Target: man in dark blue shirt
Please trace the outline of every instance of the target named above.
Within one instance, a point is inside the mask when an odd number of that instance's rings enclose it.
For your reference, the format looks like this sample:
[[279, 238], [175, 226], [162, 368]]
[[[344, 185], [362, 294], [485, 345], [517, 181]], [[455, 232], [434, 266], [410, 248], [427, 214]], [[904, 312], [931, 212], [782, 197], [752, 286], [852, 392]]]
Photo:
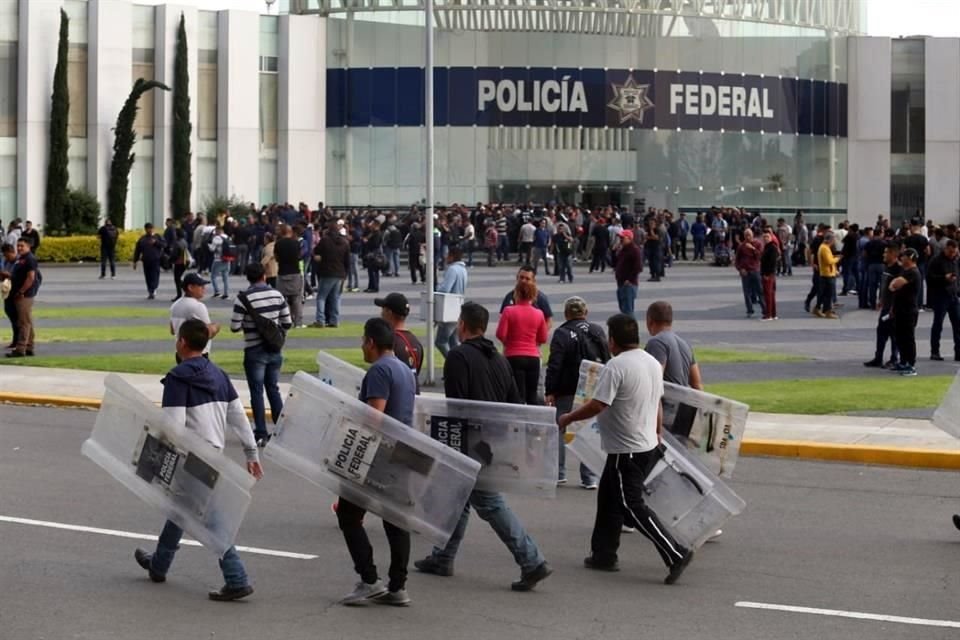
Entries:
[[[408, 606], [410, 601], [405, 589], [411, 546], [410, 533], [384, 520], [383, 525], [390, 548], [391, 560], [389, 571], [389, 583], [385, 586], [379, 578], [373, 559], [373, 550], [363, 525], [364, 509], [341, 497], [337, 509], [337, 518], [355, 568], [361, 579], [353, 591], [340, 602], [348, 606], [362, 606], [373, 602], [396, 606]], [[412, 425], [416, 388], [416, 380], [410, 367], [400, 361], [393, 352], [394, 330], [383, 318], [371, 318], [365, 323], [362, 347], [365, 361], [372, 365], [362, 381], [359, 400], [407, 425]]]
[[[553, 313], [548, 298], [543, 292], [538, 289], [537, 296], [532, 305], [543, 313], [549, 327], [552, 320]], [[519, 285], [524, 282], [528, 282], [536, 286], [536, 273], [533, 266], [525, 265], [520, 267], [516, 277], [516, 284]], [[500, 314], [509, 306], [515, 304], [515, 289], [507, 293], [504, 298], [500, 310]]]
[[34, 300], [40, 285], [40, 279], [37, 261], [31, 251], [31, 244], [28, 238], [20, 238], [16, 246], [18, 255], [11, 277], [11, 288], [8, 296], [13, 299], [13, 303], [17, 318], [17, 342], [12, 351], [6, 354], [7, 358], [30, 356], [34, 355], [34, 349], [35, 333], [32, 320], [32, 312]]
[[136, 243], [133, 259], [133, 269], [136, 270], [138, 262], [142, 260], [145, 282], [148, 292], [148, 299], [154, 299], [156, 291], [159, 286], [162, 254], [165, 246], [162, 239], [154, 233], [154, 225], [147, 222], [144, 226], [145, 233]]

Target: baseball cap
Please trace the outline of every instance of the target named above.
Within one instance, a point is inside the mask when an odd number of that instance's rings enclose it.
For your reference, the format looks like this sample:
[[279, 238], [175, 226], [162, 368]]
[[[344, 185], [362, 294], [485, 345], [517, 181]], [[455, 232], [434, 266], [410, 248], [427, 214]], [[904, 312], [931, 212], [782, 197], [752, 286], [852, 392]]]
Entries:
[[623, 238], [629, 242], [633, 241], [634, 237], [633, 230], [625, 229], [620, 231], [618, 235]]
[[576, 296], [571, 296], [565, 300], [564, 305], [565, 314], [575, 317], [583, 317], [587, 312], [587, 303], [582, 297]]
[[187, 274], [183, 277], [182, 284], [185, 286], [193, 285], [204, 286], [208, 285], [210, 281], [204, 280], [198, 273], [192, 272]]
[[374, 303], [379, 307], [386, 308], [397, 315], [402, 317], [406, 317], [410, 311], [409, 303], [405, 295], [400, 293], [390, 293], [384, 298], [375, 298]]

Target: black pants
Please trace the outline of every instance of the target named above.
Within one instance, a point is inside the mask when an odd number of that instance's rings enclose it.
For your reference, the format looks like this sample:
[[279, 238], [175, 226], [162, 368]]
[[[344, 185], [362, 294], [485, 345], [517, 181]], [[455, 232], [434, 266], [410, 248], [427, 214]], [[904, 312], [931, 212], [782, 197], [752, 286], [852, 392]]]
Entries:
[[102, 245], [100, 258], [101, 264], [101, 277], [105, 277], [107, 264], [109, 263], [112, 278], [116, 275], [115, 252], [115, 248], [111, 247], [103, 247]]
[[890, 361], [895, 362], [899, 362], [899, 357], [897, 344], [894, 335], [894, 324], [888, 308], [881, 311], [876, 330], [876, 344], [875, 359], [880, 362], [883, 362], [883, 356], [887, 342], [890, 341], [891, 345], [891, 350]]
[[[368, 584], [374, 584], [379, 578], [373, 558], [373, 550], [363, 525], [364, 509], [340, 497], [337, 509], [337, 518], [356, 571], [363, 581]], [[389, 544], [391, 557], [388, 589], [393, 592], [404, 588], [406, 580], [411, 550], [410, 533], [384, 520], [383, 526]]]
[[900, 363], [915, 367], [917, 350], [916, 346], [915, 331], [918, 318], [918, 312], [914, 311], [909, 313], [899, 313], [893, 317], [894, 331], [895, 340], [900, 354]]
[[368, 291], [378, 292], [380, 284], [380, 277], [381, 273], [379, 268], [373, 267], [367, 267], [368, 275]]
[[183, 296], [183, 289], [182, 278], [187, 268], [185, 264], [175, 264], [173, 267], [173, 275], [176, 293], [175, 294], [177, 299]]
[[626, 524], [635, 528], [653, 543], [668, 568], [680, 562], [688, 551], [678, 543], [662, 525], [655, 514], [646, 505], [644, 499], [644, 481], [659, 459], [659, 453], [655, 449], [648, 452], [628, 454], [609, 454], [600, 480], [597, 501], [597, 511], [591, 543], [592, 555], [596, 564], [608, 566], [616, 563], [620, 541], [622, 525]]
[[412, 283], [416, 285], [418, 273], [421, 282], [425, 282], [425, 265], [420, 263], [420, 254], [408, 254], [408, 264]]
[[535, 405], [539, 404], [537, 395], [541, 362], [539, 358], [527, 356], [513, 356], [507, 358], [511, 366], [520, 396], [527, 405]]
[[598, 270], [602, 272], [605, 271], [606, 263], [606, 248], [602, 249], [598, 249], [595, 246], [592, 258], [591, 265], [589, 269], [591, 273]]
[[12, 326], [12, 337], [11, 344], [16, 345], [18, 342], [19, 331], [18, 324], [18, 316], [13, 293], [12, 290], [10, 294], [4, 301], [4, 311]]
[[940, 345], [944, 319], [949, 318], [952, 330], [955, 357], [960, 358], [960, 304], [956, 296], [950, 294], [934, 293], [928, 293], [928, 301], [934, 313], [930, 340], [932, 356], [940, 354]]
[[159, 286], [160, 274], [161, 269], [159, 262], [143, 262], [143, 271], [147, 290], [150, 295], [154, 295]]
[[809, 309], [811, 301], [815, 298], [818, 298], [818, 308], [819, 306], [820, 282], [819, 274], [817, 271], [813, 271], [812, 276], [812, 287], [805, 300], [805, 309]]

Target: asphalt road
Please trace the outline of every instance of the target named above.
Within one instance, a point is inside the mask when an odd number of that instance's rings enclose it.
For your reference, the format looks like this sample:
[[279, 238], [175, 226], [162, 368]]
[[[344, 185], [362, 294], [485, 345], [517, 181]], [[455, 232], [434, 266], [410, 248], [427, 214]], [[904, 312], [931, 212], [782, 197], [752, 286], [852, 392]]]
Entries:
[[[0, 637], [4, 640], [128, 639], [132, 638], [245, 639], [387, 638], [403, 640], [523, 638], [527, 640], [651, 638], [711, 640], [841, 638], [845, 639], [910, 638], [933, 640], [959, 637], [960, 628], [928, 626], [930, 620], [958, 621], [960, 534], [949, 521], [958, 505], [955, 473], [748, 458], [739, 463], [734, 488], [747, 500], [747, 512], [729, 523], [720, 542], [706, 545], [676, 586], [663, 586], [664, 569], [650, 544], [636, 535], [623, 537], [620, 574], [592, 573], [582, 568], [593, 517], [595, 495], [571, 486], [560, 491], [557, 501], [509, 498], [557, 572], [534, 593], [516, 594], [508, 589], [519, 570], [484, 522], [473, 520], [452, 579], [412, 574], [408, 588], [414, 603], [409, 609], [348, 609], [334, 604], [356, 581], [329, 505], [333, 497], [278, 468], [268, 466], [240, 534], [240, 545], [318, 555], [310, 560], [243, 554], [257, 591], [249, 600], [231, 604], [209, 603], [204, 592], [220, 583], [215, 560], [207, 550], [184, 546], [165, 585], [152, 584], [131, 558], [137, 540], [9, 522], [19, 518], [140, 533], [158, 533], [162, 519], [78, 452], [96, 417], [92, 412], [0, 407]], [[924, 619], [920, 625], [736, 607], [742, 601]], [[369, 528], [379, 561], [386, 562], [387, 550], [382, 531], [372, 516]], [[426, 543], [415, 539], [415, 558], [428, 552]]]

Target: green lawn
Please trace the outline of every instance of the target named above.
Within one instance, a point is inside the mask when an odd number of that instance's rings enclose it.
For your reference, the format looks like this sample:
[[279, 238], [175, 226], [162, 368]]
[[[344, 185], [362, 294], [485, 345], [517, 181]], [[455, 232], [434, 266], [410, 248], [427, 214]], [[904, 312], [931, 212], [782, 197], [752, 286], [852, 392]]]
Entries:
[[810, 360], [804, 357], [788, 354], [721, 348], [701, 347], [694, 347], [697, 362], [705, 364], [752, 363], [777, 362], [796, 362]]
[[854, 411], [929, 408], [938, 406], [952, 381], [953, 376], [936, 376], [905, 378], [892, 373], [886, 376], [843, 378], [831, 378], [707, 384], [706, 388], [709, 392], [741, 401], [749, 405], [752, 411], [760, 412], [821, 415], [828, 414], [841, 414]]
[[68, 319], [79, 318], [102, 319], [131, 319], [164, 318], [169, 317], [169, 306], [154, 308], [127, 306], [81, 307], [50, 307], [39, 303], [33, 312], [34, 319]]

